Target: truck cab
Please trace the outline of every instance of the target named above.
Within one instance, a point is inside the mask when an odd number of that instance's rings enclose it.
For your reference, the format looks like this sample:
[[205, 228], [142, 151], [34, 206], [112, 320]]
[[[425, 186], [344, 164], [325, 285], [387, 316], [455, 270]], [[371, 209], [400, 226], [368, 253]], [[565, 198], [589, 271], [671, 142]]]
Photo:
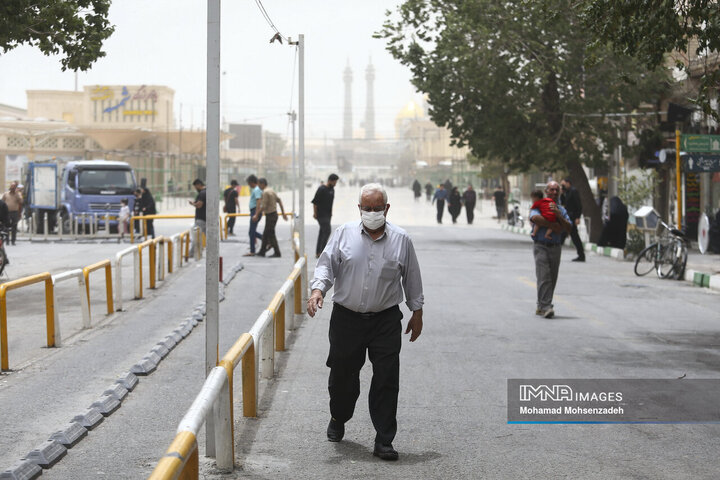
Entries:
[[[89, 160], [85, 161], [71, 161], [64, 166], [59, 181], [60, 198], [59, 213], [64, 234], [72, 231], [72, 218], [81, 218], [80, 223], [88, 225], [97, 219], [98, 227], [105, 227], [109, 231], [117, 229], [118, 223], [117, 219], [123, 197], [128, 199], [128, 205], [132, 213], [135, 199], [133, 193], [137, 186], [134, 174], [129, 164], [125, 162], [98, 160]], [[109, 225], [105, 225], [105, 216], [110, 216]]]

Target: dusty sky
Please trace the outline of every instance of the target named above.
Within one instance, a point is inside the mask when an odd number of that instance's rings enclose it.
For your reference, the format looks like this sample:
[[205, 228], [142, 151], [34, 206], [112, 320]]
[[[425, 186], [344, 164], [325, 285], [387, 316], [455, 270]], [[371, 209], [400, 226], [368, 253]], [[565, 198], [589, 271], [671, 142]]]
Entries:
[[[406, 103], [418, 97], [409, 81], [409, 71], [392, 58], [384, 49], [384, 42], [370, 36], [383, 25], [385, 9], [395, 10], [396, 0], [301, 0], [263, 0], [264, 7], [275, 25], [284, 36], [296, 38], [299, 33], [304, 33], [306, 42], [306, 85], [307, 133], [310, 138], [341, 137], [344, 94], [342, 74], [348, 60], [354, 72], [353, 93], [353, 125], [358, 130], [365, 113], [365, 69], [370, 57], [376, 69], [375, 92], [376, 130], [377, 137], [390, 138], [394, 136], [394, 117]], [[115, 0], [110, 11], [110, 19], [117, 29], [104, 46], [107, 56], [97, 62], [90, 71], [78, 73], [79, 85], [167, 85], [175, 90], [175, 113], [178, 121], [181, 103], [183, 127], [201, 127], [205, 108], [206, 50], [206, 2], [199, 0]], [[291, 103], [291, 86], [295, 88], [292, 98], [293, 108], [297, 109], [297, 66], [293, 77], [295, 47], [268, 43], [274, 32], [262, 16], [255, 0], [224, 0], [222, 4], [222, 69], [225, 73], [222, 83], [223, 114], [229, 122], [262, 123], [265, 129], [285, 134], [289, 131], [287, 116]], [[36, 49], [20, 47], [0, 57], [0, 103], [26, 107], [26, 89], [49, 89], [70, 90], [74, 88], [74, 72], [61, 72], [58, 59], [44, 56]]]

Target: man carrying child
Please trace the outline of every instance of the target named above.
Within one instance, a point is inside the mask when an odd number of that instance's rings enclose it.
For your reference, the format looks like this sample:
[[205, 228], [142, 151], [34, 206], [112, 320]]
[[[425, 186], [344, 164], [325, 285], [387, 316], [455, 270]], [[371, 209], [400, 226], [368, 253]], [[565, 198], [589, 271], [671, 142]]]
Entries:
[[[536, 315], [540, 315], [546, 318], [552, 318], [554, 314], [552, 299], [557, 281], [561, 256], [562, 232], [569, 232], [571, 228], [571, 221], [565, 209], [557, 203], [560, 191], [559, 183], [550, 180], [545, 187], [546, 198], [537, 200], [530, 212], [529, 220], [535, 225], [532, 236], [534, 244], [533, 251], [536, 272], [537, 300]], [[553, 222], [544, 216], [541, 209], [545, 209], [548, 216], [551, 212], [555, 217]]]

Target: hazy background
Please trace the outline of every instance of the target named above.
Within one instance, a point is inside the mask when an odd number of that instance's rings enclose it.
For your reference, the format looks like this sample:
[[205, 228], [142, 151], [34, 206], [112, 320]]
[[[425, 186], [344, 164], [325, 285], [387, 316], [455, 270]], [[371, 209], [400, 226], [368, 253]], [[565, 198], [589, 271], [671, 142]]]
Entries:
[[[263, 0], [263, 6], [283, 36], [295, 38], [304, 32], [306, 43], [306, 84], [307, 134], [309, 138], [341, 137], [344, 94], [343, 71], [349, 59], [353, 72], [353, 127], [358, 130], [365, 114], [365, 69], [370, 58], [376, 69], [375, 90], [376, 138], [390, 138], [395, 136], [393, 124], [395, 116], [408, 101], [418, 98], [409, 82], [409, 72], [385, 51], [383, 40], [372, 39], [372, 34], [382, 26], [386, 9], [394, 10], [398, 2], [392, 1]], [[117, 28], [103, 48], [107, 55], [94, 64], [90, 71], [78, 73], [79, 88], [88, 85], [167, 85], [175, 90], [176, 125], [179, 121], [182, 104], [182, 126], [199, 128], [203, 125], [206, 95], [206, 2], [198, 0], [116, 0], [110, 10], [110, 20]], [[297, 110], [297, 65], [294, 71], [295, 47], [268, 42], [274, 34], [254, 0], [226, 1], [222, 2], [222, 112], [228, 122], [262, 123], [265, 129], [284, 134], [288, 131], [287, 113], [292, 103]], [[26, 108], [26, 89], [74, 90], [75, 72], [61, 72], [58, 58], [44, 56], [32, 47], [21, 47], [0, 56], [0, 103]]]

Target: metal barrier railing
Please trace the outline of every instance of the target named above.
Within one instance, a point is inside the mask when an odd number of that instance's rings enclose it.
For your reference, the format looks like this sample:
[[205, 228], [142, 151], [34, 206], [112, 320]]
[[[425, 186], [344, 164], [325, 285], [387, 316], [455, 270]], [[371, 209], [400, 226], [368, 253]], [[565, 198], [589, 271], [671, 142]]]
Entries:
[[45, 281], [45, 286], [47, 345], [49, 347], [55, 347], [55, 328], [54, 287], [51, 274], [48, 272], [38, 274], [26, 277], [0, 284], [0, 370], [5, 371], [9, 370], [7, 331], [7, 304], [6, 297], [7, 291]]
[[130, 242], [133, 243], [135, 238], [134, 231], [134, 221], [141, 221], [143, 226], [142, 229], [142, 236], [147, 239], [147, 220], [166, 219], [194, 219], [196, 215], [182, 214], [171, 214], [164, 215], [156, 214], [154, 215], [148, 215], [130, 216], [130, 223], [131, 226], [130, 231]]
[[[285, 319], [287, 312], [285, 306], [289, 298], [293, 298], [296, 314], [301, 306], [297, 301], [303, 289], [308, 290], [302, 274], [307, 262], [305, 255], [295, 263], [291, 274], [276, 294], [267, 309], [261, 313], [248, 333], [242, 334], [209, 374], [196, 398], [179, 425], [176, 436], [165, 454], [160, 460], [149, 478], [153, 480], [182, 478], [189, 479], [199, 477], [199, 466], [197, 438], [198, 431], [206, 420], [213, 422], [214, 437], [206, 440], [206, 456], [216, 457], [216, 464], [219, 469], [225, 470], [234, 468], [234, 434], [233, 385], [234, 369], [241, 363], [243, 407], [243, 417], [253, 417], [257, 415], [259, 375], [270, 378], [274, 375], [274, 352], [285, 350]], [[260, 353], [255, 346], [260, 345]], [[258, 363], [258, 355], [263, 356]], [[209, 420], [210, 412], [214, 413]]]
[[[82, 320], [83, 320], [83, 328], [91, 328], [89, 304], [86, 287], [85, 279], [82, 269], [76, 269], [64, 272], [52, 276], [52, 281], [54, 287], [60, 282], [74, 278], [77, 279], [80, 296]], [[53, 287], [53, 302], [56, 307], [54, 310], [55, 347], [61, 347], [61, 331], [59, 319], [59, 315], [57, 305], [58, 305], [56, 293], [57, 289]]]
[[165, 280], [165, 244], [168, 245], [168, 254], [167, 271], [172, 274], [174, 261], [174, 245], [177, 241], [177, 267], [182, 266], [182, 241], [186, 239], [186, 256], [189, 243], [189, 230], [169, 237], [160, 236], [153, 240], [149, 240], [118, 252], [115, 257], [115, 286], [113, 291], [112, 261], [108, 259], [95, 263], [84, 268], [64, 272], [54, 275], [47, 272], [18, 279], [0, 284], [0, 371], [9, 369], [7, 329], [7, 291], [45, 281], [47, 340], [48, 347], [61, 346], [59, 315], [55, 306], [57, 302], [54, 288], [56, 284], [76, 277], [79, 285], [83, 328], [91, 328], [90, 286], [89, 275], [94, 271], [105, 268], [107, 314], [113, 314], [115, 306], [121, 312], [123, 298], [122, 261], [125, 256], [133, 254], [134, 260], [134, 273], [135, 299], [141, 299], [143, 294], [142, 263], [142, 251], [146, 246], [149, 251], [149, 288], [156, 289], [156, 280]]
[[106, 259], [86, 267], [83, 270], [83, 274], [86, 288], [88, 305], [88, 311], [91, 318], [90, 294], [89, 274], [94, 271], [103, 268], [105, 269], [106, 291], [107, 314], [111, 314], [114, 312], [113, 301], [112, 269], [110, 260]]

